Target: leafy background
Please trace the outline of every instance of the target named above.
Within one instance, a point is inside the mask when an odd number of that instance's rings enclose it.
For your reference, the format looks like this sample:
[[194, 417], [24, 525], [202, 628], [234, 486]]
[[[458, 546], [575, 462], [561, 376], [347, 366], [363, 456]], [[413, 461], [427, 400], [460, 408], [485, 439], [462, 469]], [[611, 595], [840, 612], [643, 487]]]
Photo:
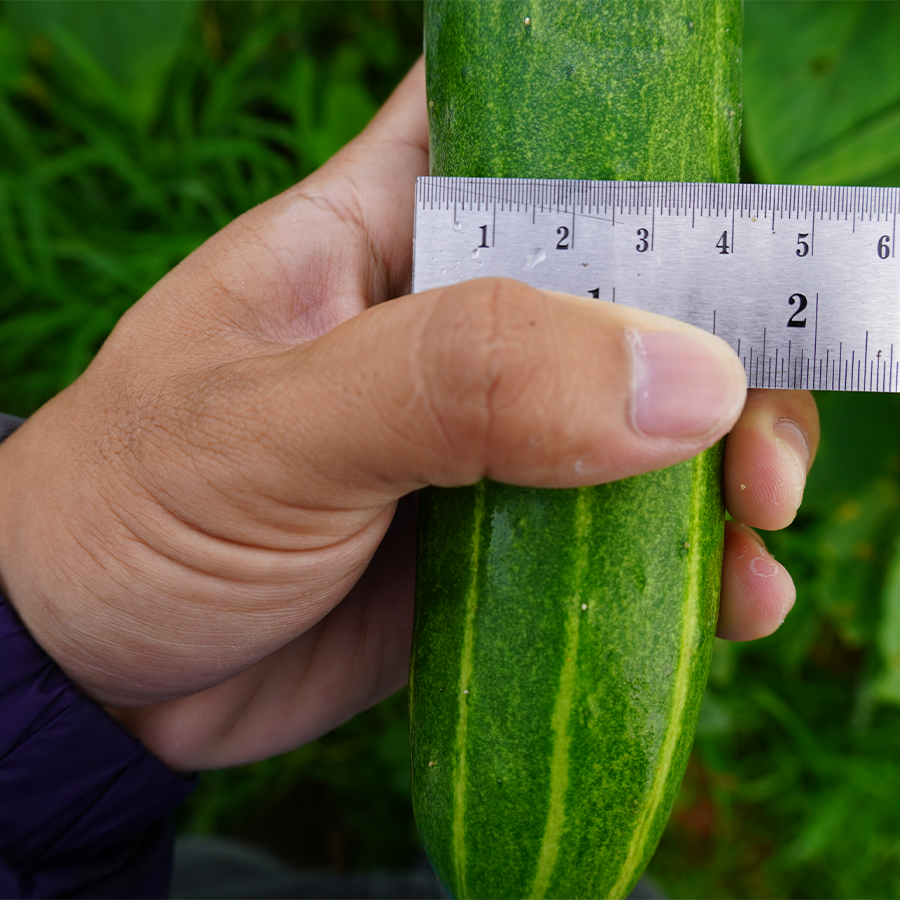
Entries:
[[[285, 188], [318, 166], [361, 128], [421, 51], [421, 5], [417, 2], [218, 2], [211, 0], [100, 2], [0, 2], [0, 409], [26, 415], [79, 374], [120, 314], [181, 258], [242, 211]], [[789, 531], [769, 535], [771, 548], [796, 576], [798, 605], [776, 636], [747, 645], [718, 643], [691, 766], [650, 873], [671, 897], [882, 897], [900, 894], [900, 409], [896, 396], [819, 394], [824, 436], [802, 511]], [[900, 173], [900, 7], [892, 2], [748, 2], [746, 6], [744, 181], [899, 185]], [[229, 834], [262, 843], [297, 865], [334, 870], [410, 867], [420, 851], [410, 809], [404, 696], [400, 694], [313, 743], [272, 761], [206, 775], [180, 817], [182, 831]]]

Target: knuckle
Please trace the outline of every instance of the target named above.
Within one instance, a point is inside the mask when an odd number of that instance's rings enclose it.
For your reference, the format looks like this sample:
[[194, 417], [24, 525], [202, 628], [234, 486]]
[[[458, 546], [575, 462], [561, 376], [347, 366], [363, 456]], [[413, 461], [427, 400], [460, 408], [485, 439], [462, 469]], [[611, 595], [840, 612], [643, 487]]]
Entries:
[[509, 279], [489, 278], [447, 289], [434, 301], [422, 337], [420, 362], [431, 417], [449, 451], [472, 454], [484, 466], [498, 432], [503, 436], [516, 430], [515, 420], [539, 411], [546, 386], [555, 367], [546, 363], [554, 344], [552, 322], [545, 296], [539, 291]]

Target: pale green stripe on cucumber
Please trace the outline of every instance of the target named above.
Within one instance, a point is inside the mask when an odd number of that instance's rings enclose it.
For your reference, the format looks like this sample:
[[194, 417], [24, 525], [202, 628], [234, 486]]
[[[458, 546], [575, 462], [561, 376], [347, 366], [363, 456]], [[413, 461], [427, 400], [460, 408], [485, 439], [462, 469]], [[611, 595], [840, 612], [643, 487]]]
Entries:
[[[682, 613], [683, 621], [687, 624], [682, 633], [677, 663], [673, 675], [674, 686], [666, 736], [659, 755], [660, 764], [632, 835], [620, 877], [610, 892], [612, 897], [625, 896], [646, 864], [647, 846], [655, 846], [653, 827], [666, 798], [670, 769], [676, 757], [676, 746], [687, 725], [693, 734], [694, 723], [689, 720], [697, 713], [691, 706], [692, 701], [696, 701], [696, 692], [691, 690], [692, 657], [697, 644], [703, 640], [702, 630], [704, 597], [704, 579], [708, 577], [704, 570], [704, 556], [699, 552], [689, 553], [689, 575], [685, 580]], [[693, 465], [690, 520], [686, 550], [690, 550], [691, 542], [698, 540], [706, 526], [707, 507], [710, 501], [710, 482], [708, 461], [704, 456]], [[718, 474], [718, 466], [714, 466], [714, 475]]]
[[589, 538], [592, 515], [590, 492], [578, 489], [573, 517], [574, 523], [573, 535], [576, 552], [571, 574], [572, 592], [565, 614], [565, 639], [560, 667], [559, 683], [550, 722], [553, 740], [550, 762], [550, 791], [560, 802], [548, 804], [547, 817], [535, 878], [528, 896], [545, 896], [553, 874], [566, 821], [565, 802], [569, 780], [569, 752], [572, 735], [570, 725], [573, 700], [575, 696], [580, 625], [588, 606], [584, 600], [587, 594], [588, 555], [591, 551]]
[[475, 621], [479, 596], [480, 551], [481, 527], [484, 516], [485, 485], [481, 483], [474, 487], [473, 494], [471, 542], [471, 579], [464, 605], [465, 615], [462, 651], [459, 659], [458, 716], [455, 744], [457, 763], [455, 772], [453, 830], [456, 858], [456, 876], [461, 892], [465, 892], [466, 864], [466, 825], [465, 821], [466, 783], [466, 758], [469, 692], [467, 686], [471, 680]]

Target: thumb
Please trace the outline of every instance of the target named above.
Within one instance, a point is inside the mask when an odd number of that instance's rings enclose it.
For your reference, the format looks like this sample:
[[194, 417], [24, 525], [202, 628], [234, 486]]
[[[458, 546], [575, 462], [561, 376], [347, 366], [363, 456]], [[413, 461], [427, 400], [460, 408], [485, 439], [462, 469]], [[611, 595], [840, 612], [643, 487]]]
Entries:
[[699, 452], [725, 434], [737, 419], [745, 398], [745, 375], [737, 357], [723, 341], [693, 327], [634, 309], [537, 290], [511, 280], [485, 279], [404, 297], [368, 310], [313, 341], [267, 360], [246, 363], [262, 367], [253, 380], [267, 384], [267, 403], [245, 410], [248, 416], [266, 415], [258, 427], [270, 436], [265, 445], [280, 447], [281, 467], [266, 467], [272, 490], [289, 503], [319, 509], [375, 507], [428, 484], [455, 486], [473, 483], [483, 477], [529, 486], [568, 487], [605, 482], [674, 464]]

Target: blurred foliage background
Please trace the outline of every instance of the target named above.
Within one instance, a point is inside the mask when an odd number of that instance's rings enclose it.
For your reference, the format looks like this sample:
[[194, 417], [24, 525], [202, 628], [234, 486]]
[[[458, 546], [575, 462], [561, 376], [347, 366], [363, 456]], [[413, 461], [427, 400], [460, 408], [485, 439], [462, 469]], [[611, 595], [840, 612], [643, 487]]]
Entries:
[[[308, 174], [360, 130], [421, 51], [421, 5], [417, 2], [299, 2], [189, 0], [112, 2], [0, 1], [0, 409], [26, 415], [82, 372], [118, 316], [171, 267], [235, 216]], [[884, 897], [900, 895], [900, 405], [896, 396], [819, 394], [824, 436], [802, 511], [791, 530], [769, 536], [770, 547], [793, 573], [799, 590], [797, 606], [777, 635], [746, 646], [718, 643], [692, 763], [651, 873], [671, 897]], [[744, 181], [900, 186], [900, 5], [893, 2], [749, 2], [746, 7]], [[410, 808], [404, 697], [401, 693], [329, 735], [278, 759], [206, 776], [180, 819], [184, 831], [229, 834], [264, 844], [297, 865], [335, 870], [409, 867], [420, 852]]]

